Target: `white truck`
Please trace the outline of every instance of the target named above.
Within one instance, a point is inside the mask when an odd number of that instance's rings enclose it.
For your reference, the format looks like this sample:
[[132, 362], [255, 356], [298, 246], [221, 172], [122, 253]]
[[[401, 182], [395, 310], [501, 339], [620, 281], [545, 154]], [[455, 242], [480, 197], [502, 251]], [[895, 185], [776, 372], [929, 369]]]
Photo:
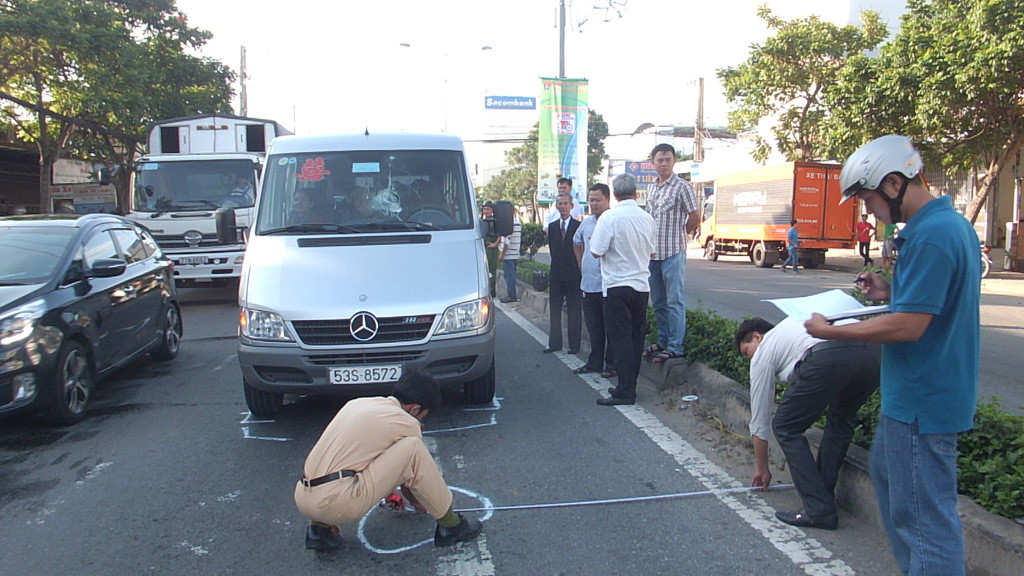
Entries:
[[275, 137], [291, 133], [274, 121], [223, 114], [209, 114], [154, 122], [147, 130], [147, 153], [136, 161], [132, 178], [131, 208], [128, 217], [148, 228], [163, 250], [173, 260], [175, 277], [178, 285], [240, 278], [245, 247], [245, 235], [253, 219], [257, 185], [270, 143]]

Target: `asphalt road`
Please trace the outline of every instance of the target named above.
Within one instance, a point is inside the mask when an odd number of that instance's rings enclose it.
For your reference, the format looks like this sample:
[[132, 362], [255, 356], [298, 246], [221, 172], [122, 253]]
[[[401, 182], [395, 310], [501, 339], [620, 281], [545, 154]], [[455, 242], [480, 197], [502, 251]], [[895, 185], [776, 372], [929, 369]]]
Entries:
[[[234, 333], [235, 304], [230, 290], [183, 290], [185, 333], [181, 356], [169, 365], [145, 361], [123, 370], [102, 386], [87, 419], [73, 428], [46, 429], [27, 418], [5, 420], [0, 428], [0, 541], [3, 574], [394, 574], [878, 574], [878, 532], [806, 533], [778, 523], [764, 497], [748, 494], [707, 496], [661, 502], [493, 512], [479, 541], [440, 551], [428, 543], [434, 523], [423, 516], [374, 509], [362, 525], [343, 527], [343, 548], [330, 553], [311, 553], [302, 547], [305, 523], [290, 497], [305, 455], [342, 401], [302, 398], [272, 420], [258, 421], [249, 416], [242, 396]], [[594, 404], [607, 381], [571, 375], [575, 356], [539, 354], [544, 332], [514, 312], [499, 315], [498, 401], [486, 407], [465, 406], [454, 397], [426, 422], [425, 438], [456, 494], [456, 508], [564, 502], [696, 492], [745, 485], [643, 406], [608, 408]]]

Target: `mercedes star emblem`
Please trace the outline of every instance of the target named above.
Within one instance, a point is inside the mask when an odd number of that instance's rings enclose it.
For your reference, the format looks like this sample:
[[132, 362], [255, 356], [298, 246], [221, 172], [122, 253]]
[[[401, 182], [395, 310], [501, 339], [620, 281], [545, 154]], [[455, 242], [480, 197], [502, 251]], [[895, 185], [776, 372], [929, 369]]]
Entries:
[[366, 342], [373, 339], [376, 335], [378, 331], [378, 321], [370, 312], [361, 312], [356, 314], [351, 318], [349, 327], [352, 335], [355, 339], [361, 342]]

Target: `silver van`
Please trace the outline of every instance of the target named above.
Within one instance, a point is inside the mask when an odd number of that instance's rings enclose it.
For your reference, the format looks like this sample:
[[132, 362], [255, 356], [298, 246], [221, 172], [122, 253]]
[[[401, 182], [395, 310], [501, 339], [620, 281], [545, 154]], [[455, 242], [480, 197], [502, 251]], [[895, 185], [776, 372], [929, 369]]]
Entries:
[[483, 222], [478, 217], [462, 141], [454, 136], [401, 133], [279, 137], [272, 142], [262, 180], [254, 227], [249, 232], [239, 292], [239, 355], [247, 404], [254, 416], [272, 415], [281, 408], [285, 394], [362, 396], [387, 393], [405, 370], [414, 367], [432, 374], [445, 389], [460, 385], [467, 402], [489, 403], [495, 394], [495, 321], [482, 238], [490, 231], [503, 235], [512, 232], [511, 204], [496, 206], [497, 219]]

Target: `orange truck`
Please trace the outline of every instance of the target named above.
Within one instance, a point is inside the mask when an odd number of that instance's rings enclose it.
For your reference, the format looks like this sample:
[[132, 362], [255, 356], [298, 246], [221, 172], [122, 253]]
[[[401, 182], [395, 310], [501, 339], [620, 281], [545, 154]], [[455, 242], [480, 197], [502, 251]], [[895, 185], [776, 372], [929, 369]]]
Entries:
[[701, 233], [706, 259], [714, 261], [722, 254], [747, 255], [757, 267], [770, 267], [786, 259], [786, 238], [791, 219], [796, 218], [800, 240], [799, 263], [806, 268], [816, 268], [824, 262], [827, 250], [831, 248], [851, 249], [856, 246], [857, 201], [840, 205], [840, 165], [814, 162], [789, 162], [781, 165], [722, 175], [715, 181], [715, 194], [704, 201]]

